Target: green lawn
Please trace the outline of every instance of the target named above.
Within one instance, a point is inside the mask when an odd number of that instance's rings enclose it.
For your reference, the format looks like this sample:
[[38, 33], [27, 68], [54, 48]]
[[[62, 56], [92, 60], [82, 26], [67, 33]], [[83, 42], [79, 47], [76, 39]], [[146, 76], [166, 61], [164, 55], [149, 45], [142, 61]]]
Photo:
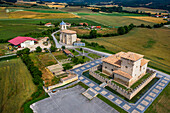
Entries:
[[134, 89], [139, 85], [152, 74], [148, 73], [146, 74], [136, 82], [130, 87], [133, 89]]
[[61, 60], [66, 59], [68, 58], [66, 54], [61, 51], [57, 52], [52, 52], [52, 53], [55, 57], [57, 60]]
[[80, 54], [76, 51], [72, 49], [69, 49], [70, 52], [73, 53], [74, 57], [75, 56]]
[[[83, 48], [82, 51], [81, 50], [80, 48], [76, 48], [76, 50], [80, 51], [80, 52], [83, 52]], [[84, 50], [84, 53], [88, 53], [89, 52]]]
[[86, 57], [83, 59], [83, 56], [77, 56], [78, 60], [79, 59], [85, 60], [83, 61], [86, 62], [90, 61], [90, 59]]
[[87, 55], [95, 59], [101, 58], [102, 57], [93, 53], [90, 53]]
[[166, 87], [159, 95], [149, 107], [145, 112], [146, 113], [169, 113], [170, 109], [169, 107], [170, 105], [170, 85], [169, 83]]
[[115, 94], [128, 102], [133, 103], [137, 102], [150, 88], [159, 80], [158, 78], [154, 78], [151, 82], [144, 87], [139, 93], [138, 92], [136, 96], [135, 96], [130, 100], [127, 99], [123, 96], [108, 86], [105, 87], [105, 88]]
[[118, 112], [123, 113], [128, 113], [126, 111], [119, 107], [115, 104], [113, 103], [109, 100], [100, 94], [98, 94], [97, 97], [112, 107], [118, 111]]
[[89, 71], [87, 71], [83, 73], [83, 75], [92, 80], [98, 84], [100, 85], [102, 82], [95, 78], [89, 74]]
[[7, 62], [6, 60], [2, 61], [0, 61], [0, 87], [1, 91], [0, 96], [0, 112], [3, 113], [19, 113], [21, 107], [28, 98], [36, 91], [36, 87], [33, 82], [32, 79], [32, 77], [30, 73], [27, 69], [27, 68], [20, 58], [14, 58], [16, 59], [11, 59]]

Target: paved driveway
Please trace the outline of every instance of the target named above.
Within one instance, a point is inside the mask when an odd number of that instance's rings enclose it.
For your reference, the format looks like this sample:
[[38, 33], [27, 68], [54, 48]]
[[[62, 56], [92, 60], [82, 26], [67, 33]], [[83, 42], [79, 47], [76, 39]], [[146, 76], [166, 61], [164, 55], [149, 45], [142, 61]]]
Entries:
[[32, 108], [34, 112], [39, 113], [119, 113], [114, 109], [98, 98], [95, 98], [92, 100], [91, 101], [89, 100], [80, 93], [82, 93], [86, 90], [80, 86], [75, 86], [75, 87], [68, 89], [64, 90], [54, 93], [50, 93], [50, 97], [43, 100], [37, 102], [31, 105], [31, 109]]

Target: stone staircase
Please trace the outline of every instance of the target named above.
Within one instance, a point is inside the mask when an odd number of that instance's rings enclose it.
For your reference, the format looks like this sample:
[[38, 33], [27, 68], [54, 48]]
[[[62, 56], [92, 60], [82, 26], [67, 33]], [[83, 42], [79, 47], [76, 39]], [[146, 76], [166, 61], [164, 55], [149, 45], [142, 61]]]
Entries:
[[108, 85], [106, 82], [103, 82], [103, 83], [99, 85], [99, 86], [103, 88]]
[[95, 97], [97, 96], [98, 92], [91, 88], [88, 88], [85, 92], [81, 93], [90, 100], [91, 100]]

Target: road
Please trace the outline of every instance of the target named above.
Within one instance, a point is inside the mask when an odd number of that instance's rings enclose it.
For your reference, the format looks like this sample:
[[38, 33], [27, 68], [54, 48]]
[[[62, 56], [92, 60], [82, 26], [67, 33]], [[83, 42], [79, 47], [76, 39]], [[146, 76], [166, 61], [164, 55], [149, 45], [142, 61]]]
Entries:
[[10, 54], [12, 55], [8, 55], [0, 56], [0, 58], [4, 58], [17, 55], [18, 54]]
[[54, 32], [50, 35], [52, 36], [56, 46], [56, 48], [61, 48], [62, 46], [63, 45], [59, 44], [55, 36], [56, 32], [57, 33], [61, 31], [59, 30]]

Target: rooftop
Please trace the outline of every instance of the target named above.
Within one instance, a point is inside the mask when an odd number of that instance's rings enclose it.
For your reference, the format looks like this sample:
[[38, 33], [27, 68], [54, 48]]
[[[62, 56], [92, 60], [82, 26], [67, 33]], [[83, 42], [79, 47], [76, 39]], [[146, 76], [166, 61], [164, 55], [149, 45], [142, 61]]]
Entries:
[[141, 66], [142, 66], [149, 62], [151, 60], [143, 59], [141, 61]]
[[63, 21], [59, 24], [61, 25], [65, 25], [67, 24]]
[[131, 75], [123, 71], [119, 70], [114, 70], [113, 73], [120, 75], [126, 78], [131, 79], [133, 77]]
[[139, 59], [144, 57], [144, 55], [139, 54], [132, 52], [128, 52], [120, 57], [127, 59], [134, 61], [140, 60]]
[[72, 34], [76, 34], [78, 32], [71, 30], [63, 30], [59, 32], [63, 33]]
[[12, 39], [8, 41], [10, 43], [14, 45], [17, 45], [28, 40], [38, 41], [39, 40], [29, 37], [25, 37], [19, 36], [17, 37]]
[[63, 51], [67, 54], [73, 54], [67, 49], [66, 49]]
[[110, 56], [102, 60], [103, 61], [116, 66], [121, 67], [121, 63], [120, 59], [115, 56], [117, 55], [114, 55]]

